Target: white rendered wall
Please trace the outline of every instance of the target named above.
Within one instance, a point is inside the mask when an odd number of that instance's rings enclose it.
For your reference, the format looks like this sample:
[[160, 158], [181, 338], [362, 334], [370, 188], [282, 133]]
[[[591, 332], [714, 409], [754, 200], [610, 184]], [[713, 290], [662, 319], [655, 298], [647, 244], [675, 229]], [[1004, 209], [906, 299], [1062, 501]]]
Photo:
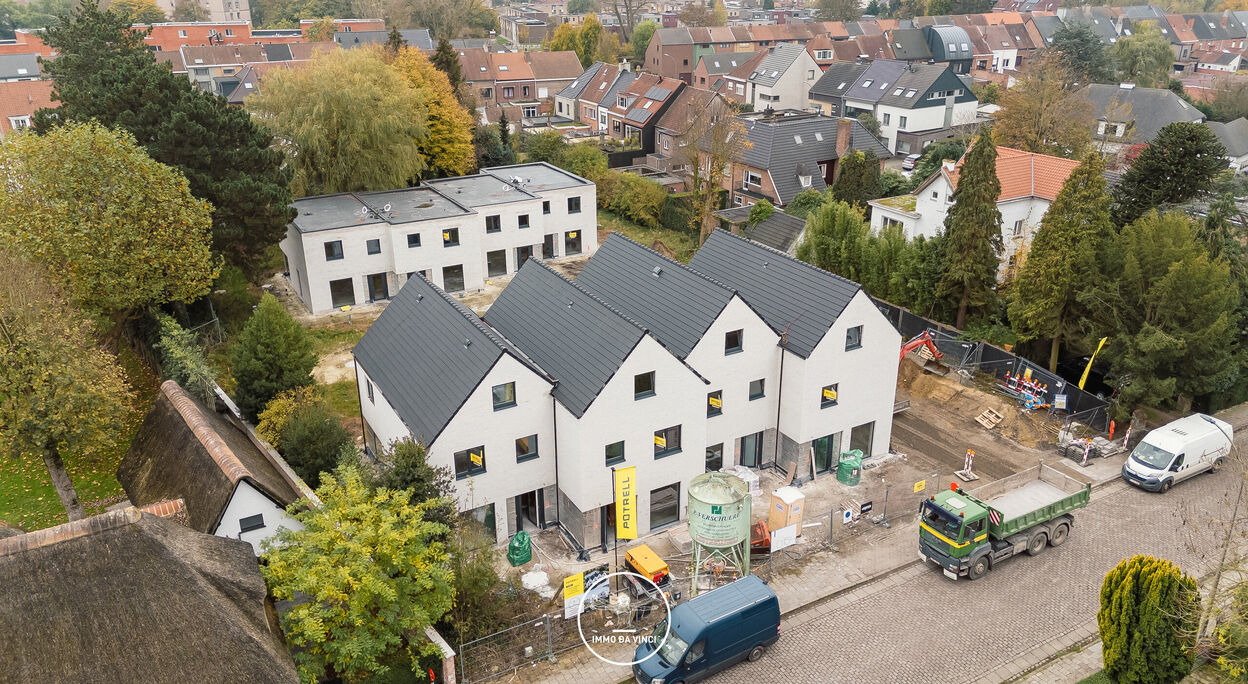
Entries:
[[[262, 541], [275, 535], [283, 528], [295, 531], [304, 529], [300, 522], [287, 514], [283, 508], [279, 506], [245, 480], [237, 483], [235, 490], [214, 532], [215, 536], [237, 539], [250, 543], [258, 557], [262, 552]], [[243, 533], [240, 527], [240, 519], [258, 514], [263, 516], [264, 527]]]

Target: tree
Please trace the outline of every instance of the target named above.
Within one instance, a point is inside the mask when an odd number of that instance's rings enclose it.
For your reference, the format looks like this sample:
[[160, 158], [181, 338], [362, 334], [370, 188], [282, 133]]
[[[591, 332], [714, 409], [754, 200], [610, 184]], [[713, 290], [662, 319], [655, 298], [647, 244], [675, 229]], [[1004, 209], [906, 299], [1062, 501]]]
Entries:
[[113, 0], [108, 9], [122, 17], [131, 24], [152, 24], [168, 21], [165, 12], [158, 7], [153, 0]]
[[171, 19], [175, 22], [203, 22], [209, 20], [209, 12], [196, 0], [175, 0], [172, 7]]
[[1091, 28], [1089, 24], [1078, 22], [1071, 22], [1054, 33], [1051, 48], [1054, 57], [1066, 70], [1070, 76], [1076, 79], [1080, 84], [1097, 83], [1113, 83], [1115, 78], [1114, 67], [1111, 56], [1106, 50], [1100, 38]]
[[957, 186], [944, 224], [945, 268], [940, 285], [942, 294], [956, 304], [955, 328], [963, 329], [969, 310], [986, 310], [995, 298], [995, 287], [1000, 255], [1003, 248], [1001, 233], [1001, 215], [996, 205], [1002, 189], [996, 171], [996, 150], [990, 129], [982, 133], [964, 158]]
[[[578, 51], [578, 47], [577, 41], [578, 37], [578, 30], [569, 23], [561, 23], [550, 36], [546, 46], [546, 50], [551, 52]], [[578, 60], [581, 55], [578, 53]]]
[[419, 150], [425, 161], [426, 168], [420, 178], [435, 178], [459, 176], [472, 173], [476, 169], [472, 143], [473, 120], [468, 111], [460, 106], [447, 75], [441, 71], [420, 51], [410, 47], [402, 47], [392, 65], [411, 87], [424, 94], [428, 114], [427, 125], [429, 134], [419, 141]]
[[445, 74], [450, 84], [452, 90], [458, 94], [460, 87], [465, 83], [458, 56], [447, 39], [441, 38], [431, 61], [436, 68]]
[[854, 281], [860, 281], [865, 270], [864, 252], [870, 232], [870, 228], [859, 209], [841, 201], [827, 201], [808, 216], [804, 237], [797, 250], [797, 257], [818, 267]]
[[387, 0], [378, 3], [376, 8], [358, 8], [353, 14], [340, 16], [387, 16], [400, 28], [429, 28], [432, 38], [437, 40], [458, 38], [461, 34], [484, 35], [499, 29], [498, 15], [492, 10], [484, 6], [480, 0]]
[[94, 335], [87, 317], [69, 303], [58, 286], [41, 268], [12, 251], [0, 250], [0, 389], [0, 439], [13, 457], [37, 453], [42, 459], [70, 521], [83, 518], [85, 513], [65, 464], [65, 457], [83, 460], [100, 455], [125, 439], [125, 421], [132, 395], [115, 357], [94, 344]]
[[160, 354], [162, 373], [192, 394], [211, 406], [215, 401], [215, 393], [217, 372], [207, 361], [201, 348], [193, 334], [182, 327], [173, 317], [160, 312], [156, 317], [158, 327], [157, 340], [154, 346]]
[[89, 312], [111, 317], [115, 332], [139, 308], [170, 302], [189, 302], [207, 293], [220, 267], [209, 248], [210, 206], [192, 196], [182, 174], [149, 158], [128, 133], [112, 131], [94, 123], [70, 123], [41, 136], [31, 134], [7, 136], [0, 145], [0, 168], [6, 169], [0, 185], [0, 236], [63, 279], [66, 294]]
[[960, 139], [951, 139], [933, 143], [924, 148], [911, 173], [912, 188], [916, 188], [931, 176], [939, 171], [944, 161], [957, 161], [966, 153], [966, 144]]
[[1075, 78], [1055, 57], [1045, 57], [1033, 63], [1029, 71], [1011, 88], [1001, 96], [1001, 109], [995, 113], [993, 130], [996, 144], [1035, 153], [1067, 157], [1081, 155], [1084, 147], [1090, 143], [1094, 120], [1090, 100], [1073, 86]]
[[1167, 204], [1177, 204], [1192, 199], [1212, 185], [1213, 181], [1227, 166], [1225, 149], [1214, 133], [1203, 123], [1176, 122], [1164, 126], [1152, 142], [1136, 158], [1115, 188], [1116, 218], [1121, 225], [1133, 221], [1149, 210]]
[[[879, 17], [881, 11], [881, 7], [878, 0], [870, 0], [863, 14], [874, 17]], [[774, 0], [765, 0], [764, 5], [764, 9], [774, 9]], [[768, 3], [770, 3], [771, 7], [768, 7]]]
[[382, 17], [385, 13], [369, 13], [359, 14], [355, 13], [352, 0], [262, 0], [251, 4], [251, 14], [253, 26], [267, 28], [299, 28], [301, 19], [327, 16], [336, 17]]
[[631, 41], [631, 47], [632, 51], [631, 56], [633, 64], [640, 65], [645, 65], [645, 55], [654, 33], [658, 26], [657, 22], [647, 19], [639, 24], [633, 29]]
[[1131, 82], [1141, 87], [1153, 87], [1167, 82], [1175, 57], [1168, 39], [1163, 34], [1154, 21], [1137, 22], [1134, 34], [1120, 38], [1114, 48], [1114, 56], [1118, 66], [1120, 78], [1125, 82]]
[[298, 69], [273, 71], [266, 76], [263, 90], [248, 97], [246, 106], [266, 128], [272, 132], [287, 153], [288, 165], [293, 169], [292, 188], [296, 196], [402, 188], [427, 169], [421, 146], [429, 136], [428, 119], [429, 93], [412, 87], [403, 77], [383, 61], [380, 50], [363, 48], [329, 52]]
[[1001, 89], [999, 85], [994, 82], [987, 82], [980, 84], [973, 84], [972, 91], [980, 105], [991, 104], [995, 104], [999, 101], [1001, 93]]
[[602, 62], [606, 64], [617, 64], [625, 54], [624, 48], [615, 34], [607, 32], [603, 34], [598, 43], [592, 62]]
[[878, 198], [881, 192], [880, 169], [879, 161], [873, 155], [869, 156], [861, 151], [855, 150], [842, 157], [837, 178], [831, 189], [833, 199], [856, 206], [865, 213], [868, 201]]
[[752, 228], [756, 226], [771, 217], [775, 210], [774, 206], [767, 199], [761, 199], [751, 206], [747, 221], [747, 225]]
[[598, 4], [596, 0], [569, 0], [566, 9], [569, 14], [586, 14], [598, 11]]
[[710, 26], [722, 26], [726, 25], [728, 17], [727, 10], [722, 0], [712, 0], [711, 11]]
[[575, 49], [583, 67], [588, 67], [594, 62], [598, 52], [600, 40], [604, 39], [605, 29], [595, 14], [591, 13], [585, 17], [584, 21], [576, 32]]
[[1227, 122], [1232, 121], [1238, 118], [1248, 116], [1248, 80], [1224, 77], [1215, 82], [1214, 92], [1209, 104], [1212, 109], [1212, 118], [1218, 121]]
[[626, 41], [631, 41], [631, 31], [641, 23], [641, 15], [645, 10], [642, 0], [611, 0], [611, 9], [617, 20], [617, 24], [621, 30], [621, 38]]
[[273, 138], [254, 122], [248, 113], [230, 105], [225, 100], [194, 87], [185, 76], [172, 74], [167, 65], [156, 62], [142, 35], [112, 12], [100, 12], [93, 3], [85, 3], [43, 35], [44, 41], [59, 55], [42, 66], [54, 83], [53, 98], [61, 103], [57, 109], [36, 112], [35, 126], [42, 134], [63, 122], [94, 120], [107, 127], [119, 127], [131, 133], [153, 159], [176, 168], [186, 177], [192, 194], [212, 204], [212, 248], [230, 263], [254, 274], [267, 259], [268, 250], [285, 236], [288, 222], [293, 218], [288, 172], [283, 169], [283, 155], [272, 148]]
[[292, 318], [279, 301], [266, 293], [230, 350], [231, 371], [237, 385], [235, 401], [248, 420], [256, 420], [258, 414], [270, 400], [284, 391], [312, 384], [311, 372], [317, 362], [309, 337], [300, 324]]
[[286, 425], [297, 412], [308, 406], [324, 402], [324, 397], [318, 385], [306, 385], [281, 392], [265, 404], [264, 408], [258, 415], [256, 433], [280, 452], [283, 448], [281, 437]]
[[[314, 21], [304, 32], [305, 39], [309, 42], [319, 42], [332, 41], [337, 28], [333, 18], [329, 16], [322, 16]], [[392, 30], [392, 36], [398, 33]]]
[[879, 138], [881, 133], [881, 125], [877, 118], [870, 112], [865, 112], [858, 115], [857, 119], [874, 137]]
[[784, 212], [797, 218], [806, 219], [810, 213], [822, 205], [826, 200], [825, 196], [817, 190], [811, 189], [807, 189], [798, 193], [790, 203], [784, 207]]
[[700, 245], [715, 228], [714, 212], [718, 207], [722, 189], [722, 180], [734, 160], [753, 145], [740, 119], [728, 115], [713, 105], [700, 110], [687, 112], [688, 125], [681, 138], [679, 148], [683, 148], [685, 155], [692, 155], [684, 162], [688, 170], [687, 183], [690, 190], [690, 230], [698, 232]]
[[483, 168], [513, 164], [515, 162], [514, 151], [509, 145], [504, 145], [499, 132], [501, 128], [497, 125], [479, 125], [473, 139], [478, 165]]
[[279, 616], [302, 679], [312, 682], [325, 675], [354, 682], [401, 666], [415, 671], [420, 655], [436, 649], [417, 636], [453, 607], [453, 576], [446, 547], [439, 539], [447, 535], [447, 527], [424, 518], [434, 503], [412, 501], [411, 491], [370, 490], [356, 467], [345, 467], [324, 478], [317, 494], [323, 506], [290, 509], [303, 527], [295, 532], [285, 527], [267, 544], [261, 568], [271, 595], [278, 601], [292, 601], [291, 608]]
[[279, 438], [283, 457], [301, 478], [314, 488], [319, 486], [323, 475], [332, 471], [338, 463], [345, 449], [355, 450], [351, 436], [324, 403], [320, 401], [297, 407], [284, 425]]
[[894, 169], [886, 169], [880, 173], [880, 186], [881, 190], [880, 197], [884, 198], [891, 197], [908, 193], [910, 188], [910, 180], [904, 176], [901, 172]]
[[690, 2], [684, 6], [679, 15], [679, 20], [684, 26], [693, 27], [705, 27], [711, 25], [712, 17], [711, 12], [707, 6], [701, 2]]
[[861, 10], [857, 0], [819, 0], [815, 3], [816, 11], [816, 17], [821, 21], [857, 21], [861, 16]]
[[1189, 623], [1194, 622], [1199, 595], [1196, 582], [1168, 560], [1136, 555], [1121, 562], [1105, 576], [1100, 593], [1100, 608], [1097, 615], [1105, 672], [1113, 681], [1149, 683], [1177, 682], [1190, 673], [1193, 662], [1192, 643], [1182, 635], [1191, 631]]
[[409, 439], [398, 441], [387, 447], [379, 457], [374, 473], [369, 477], [369, 485], [375, 489], [387, 489], [395, 491], [410, 490], [414, 501], [435, 503], [427, 511], [425, 518], [429, 521], [444, 525], [449, 529], [454, 527], [456, 514], [454, 478], [450, 468], [430, 465], [427, 459], [427, 451], [423, 445]]
[[944, 301], [939, 295], [939, 284], [944, 268], [944, 251], [943, 238], [938, 236], [928, 239], [921, 236], [909, 243], [909, 248], [903, 253], [889, 289], [896, 298], [895, 303], [906, 307], [920, 315], [942, 321], [948, 321]]
[[1110, 364], [1110, 378], [1119, 382], [1127, 381], [1120, 391], [1120, 414], [1144, 402], [1153, 405], [1174, 403], [1184, 410], [1193, 398], [1229, 387], [1240, 374], [1233, 355], [1240, 297], [1226, 262], [1211, 259], [1196, 237], [1196, 226], [1182, 213], [1159, 214], [1152, 211], [1121, 230], [1114, 265], [1107, 278], [1110, 283], [1104, 290], [1084, 295], [1087, 300], [1096, 302], [1103, 318], [1103, 332], [1111, 338], [1105, 352]]
[[558, 166], [568, 146], [562, 135], [558, 131], [548, 130], [539, 133], [523, 135], [521, 141], [521, 148], [525, 155], [525, 162], [545, 162]]
[[585, 144], [569, 145], [561, 154], [559, 166], [570, 172], [592, 181], [604, 176], [608, 169], [608, 162], [605, 153], [596, 146]]
[[1054, 201], [1042, 218], [1041, 225], [1026, 255], [1026, 260], [1014, 284], [1009, 312], [1013, 328], [1023, 340], [1044, 336], [1050, 338], [1049, 370], [1056, 372], [1062, 342], [1078, 337], [1084, 330], [1089, 313], [1077, 300], [1078, 293], [1094, 286], [1100, 279], [1106, 264], [1100, 257], [1115, 235], [1103, 171], [1105, 162], [1099, 153], [1092, 150], [1067, 179]]

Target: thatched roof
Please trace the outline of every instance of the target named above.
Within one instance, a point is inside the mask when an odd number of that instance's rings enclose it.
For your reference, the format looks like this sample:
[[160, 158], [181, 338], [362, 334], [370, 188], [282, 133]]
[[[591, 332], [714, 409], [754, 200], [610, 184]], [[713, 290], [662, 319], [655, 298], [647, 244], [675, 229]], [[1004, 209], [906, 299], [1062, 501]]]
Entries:
[[205, 409], [173, 381], [166, 381], [117, 472], [117, 477], [133, 505], [144, 506], [168, 499], [184, 499], [192, 529], [213, 533], [238, 483], [245, 480], [283, 508], [301, 497], [292, 476], [275, 462], [275, 458], [234, 415]]
[[199, 533], [154, 515], [130, 508], [0, 540], [0, 625], [0, 680], [30, 682], [190, 682], [295, 682], [297, 678], [293, 662], [266, 615], [264, 583], [251, 546], [245, 542]]

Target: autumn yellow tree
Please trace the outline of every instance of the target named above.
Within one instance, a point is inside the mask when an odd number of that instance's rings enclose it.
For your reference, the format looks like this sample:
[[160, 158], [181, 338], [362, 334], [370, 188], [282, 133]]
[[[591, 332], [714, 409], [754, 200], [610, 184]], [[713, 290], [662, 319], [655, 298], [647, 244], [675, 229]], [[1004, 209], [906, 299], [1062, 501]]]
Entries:
[[475, 155], [472, 141], [473, 123], [468, 111], [461, 106], [446, 74], [441, 71], [420, 51], [409, 47], [403, 47], [393, 61], [393, 66], [404, 80], [414, 88], [425, 92], [428, 111], [428, 134], [418, 145], [425, 159], [426, 169], [421, 175], [424, 179], [465, 175], [475, 171]]
[[148, 24], [168, 21], [165, 12], [158, 7], [153, 0], [114, 0], [109, 6], [109, 10], [125, 17], [133, 24]]
[[1072, 85], [1077, 79], [1056, 57], [1046, 57], [1033, 64], [1027, 74], [1001, 96], [1001, 108], [995, 115], [996, 124], [992, 127], [994, 140], [997, 145], [1038, 153], [1073, 158], [1079, 156], [1091, 140], [1091, 131], [1093, 126], [1092, 105], [1086, 96]]

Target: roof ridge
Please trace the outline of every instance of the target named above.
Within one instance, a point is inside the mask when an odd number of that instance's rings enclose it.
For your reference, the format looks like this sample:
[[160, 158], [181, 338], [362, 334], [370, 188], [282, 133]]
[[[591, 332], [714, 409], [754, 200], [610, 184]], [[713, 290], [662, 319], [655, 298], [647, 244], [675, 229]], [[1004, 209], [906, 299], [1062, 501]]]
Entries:
[[541, 261], [534, 259], [528, 261], [535, 263], [561, 280], [570, 285], [579, 292], [607, 309], [640, 330], [645, 334], [650, 334], [650, 330], [646, 327], [592, 292], [577, 283], [573, 280], [567, 278], [550, 266]]
[[623, 234], [613, 230], [608, 236], [608, 241], [613, 236], [617, 236], [657, 256], [662, 259], [703, 279], [734, 294], [738, 293], [736, 289], [709, 276], [700, 272], [688, 265], [671, 258]]
[[0, 539], [0, 558], [53, 545], [81, 537], [93, 535], [108, 530], [124, 527], [134, 523], [141, 519], [143, 514], [139, 509], [130, 506], [123, 509], [111, 511], [48, 528], [6, 538]]
[[233, 484], [244, 478], [253, 478], [250, 472], [220, 436], [209, 426], [205, 417], [197, 404], [179, 384], [172, 380], [167, 380], [161, 384], [161, 391], [167, 398], [215, 463]]
[[721, 233], [744, 242], [755, 247], [768, 251], [818, 273], [844, 281], [853, 285], [859, 289], [863, 289], [861, 284], [839, 275], [813, 265], [800, 259], [791, 256], [786, 253], [766, 245], [749, 239], [745, 237], [717, 227], [711, 234]]

